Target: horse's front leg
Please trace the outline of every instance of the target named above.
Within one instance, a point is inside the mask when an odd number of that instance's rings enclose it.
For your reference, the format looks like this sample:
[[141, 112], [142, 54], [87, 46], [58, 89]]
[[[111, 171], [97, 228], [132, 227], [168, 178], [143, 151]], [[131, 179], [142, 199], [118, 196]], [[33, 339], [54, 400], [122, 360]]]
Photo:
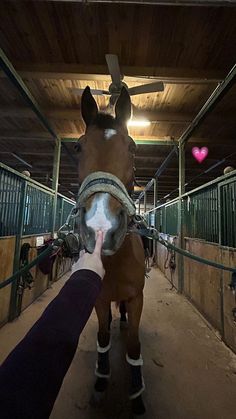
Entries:
[[109, 350], [111, 346], [110, 343], [110, 303], [105, 302], [98, 299], [95, 307], [98, 319], [99, 324], [99, 328], [97, 338], [97, 348], [98, 356], [96, 365], [95, 374], [97, 378], [95, 385], [95, 390], [98, 392], [104, 392], [106, 389], [108, 384], [108, 380], [110, 376]]
[[140, 321], [143, 305], [143, 293], [139, 293], [141, 294], [127, 302], [126, 301], [126, 306], [128, 314], [128, 331], [127, 352], [126, 359], [130, 366], [131, 377], [130, 398], [132, 402], [133, 413], [138, 414], [145, 414], [145, 408], [142, 399], [141, 393], [144, 391], [145, 387], [141, 368], [143, 364], [143, 360], [141, 354], [141, 347], [139, 339], [139, 327]]

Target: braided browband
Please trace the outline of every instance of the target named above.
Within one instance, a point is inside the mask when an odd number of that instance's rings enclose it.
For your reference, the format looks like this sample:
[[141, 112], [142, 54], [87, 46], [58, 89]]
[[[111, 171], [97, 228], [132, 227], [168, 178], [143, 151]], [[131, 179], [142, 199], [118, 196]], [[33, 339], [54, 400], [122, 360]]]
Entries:
[[123, 183], [114, 175], [110, 173], [106, 172], [94, 172], [86, 177], [81, 186], [79, 190], [78, 198], [78, 202], [79, 206], [83, 206], [89, 197], [93, 194], [103, 192], [111, 194], [115, 198], [124, 206], [129, 216], [133, 216], [136, 212], [136, 208], [134, 203], [130, 197]]

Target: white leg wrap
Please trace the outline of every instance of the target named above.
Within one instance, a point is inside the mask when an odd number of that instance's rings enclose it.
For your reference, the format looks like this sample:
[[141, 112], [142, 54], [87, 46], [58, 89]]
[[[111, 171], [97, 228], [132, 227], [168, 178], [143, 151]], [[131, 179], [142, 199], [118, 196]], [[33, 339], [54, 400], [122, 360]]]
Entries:
[[97, 352], [100, 353], [105, 353], [110, 350], [111, 346], [111, 340], [109, 343], [106, 347], [101, 347], [98, 342], [97, 340]]
[[96, 360], [95, 376], [99, 377], [100, 378], [110, 378], [111, 374], [112, 373], [107, 374], [103, 374], [99, 372], [98, 371], [98, 364]]
[[143, 359], [141, 355], [140, 355], [139, 359], [133, 359], [128, 356], [128, 354], [126, 354], [126, 359], [129, 364], [133, 366], [142, 366], [143, 364]]
[[136, 398], [142, 394], [142, 393], [145, 389], [145, 385], [143, 377], [142, 378], [142, 385], [141, 389], [137, 392], [129, 396], [129, 399], [132, 400]]

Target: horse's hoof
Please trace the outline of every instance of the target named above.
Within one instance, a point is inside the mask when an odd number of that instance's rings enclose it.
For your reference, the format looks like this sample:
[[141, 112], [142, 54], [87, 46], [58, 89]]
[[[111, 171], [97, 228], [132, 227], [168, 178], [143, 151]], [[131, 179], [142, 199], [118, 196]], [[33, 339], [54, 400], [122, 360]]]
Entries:
[[108, 384], [108, 380], [105, 378], [98, 377], [95, 383], [94, 388], [96, 392], [103, 393], [107, 388]]
[[128, 328], [128, 324], [127, 320], [123, 321], [125, 320], [120, 320], [120, 330], [126, 330]]
[[142, 398], [142, 396], [141, 395], [136, 398], [132, 400], [132, 410], [133, 414], [138, 415], [144, 415], [146, 411]]

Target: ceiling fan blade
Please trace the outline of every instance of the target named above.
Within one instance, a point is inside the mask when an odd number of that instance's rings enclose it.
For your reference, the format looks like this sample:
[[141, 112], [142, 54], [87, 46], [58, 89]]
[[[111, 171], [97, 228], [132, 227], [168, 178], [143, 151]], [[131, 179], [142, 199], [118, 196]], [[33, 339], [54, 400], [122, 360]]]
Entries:
[[120, 68], [117, 55], [113, 54], [106, 54], [105, 56], [109, 72], [113, 83], [119, 86], [122, 79]]
[[[110, 95], [109, 91], [98, 89], [90, 89], [92, 95]], [[77, 88], [69, 88], [69, 90], [73, 93], [77, 95], [82, 95], [82, 94], [84, 90], [85, 89]]]
[[128, 89], [130, 95], [145, 94], [145, 93], [160, 92], [164, 90], [164, 86], [163, 82], [153, 82], [155, 83], [146, 84], [138, 86], [133, 87]]

